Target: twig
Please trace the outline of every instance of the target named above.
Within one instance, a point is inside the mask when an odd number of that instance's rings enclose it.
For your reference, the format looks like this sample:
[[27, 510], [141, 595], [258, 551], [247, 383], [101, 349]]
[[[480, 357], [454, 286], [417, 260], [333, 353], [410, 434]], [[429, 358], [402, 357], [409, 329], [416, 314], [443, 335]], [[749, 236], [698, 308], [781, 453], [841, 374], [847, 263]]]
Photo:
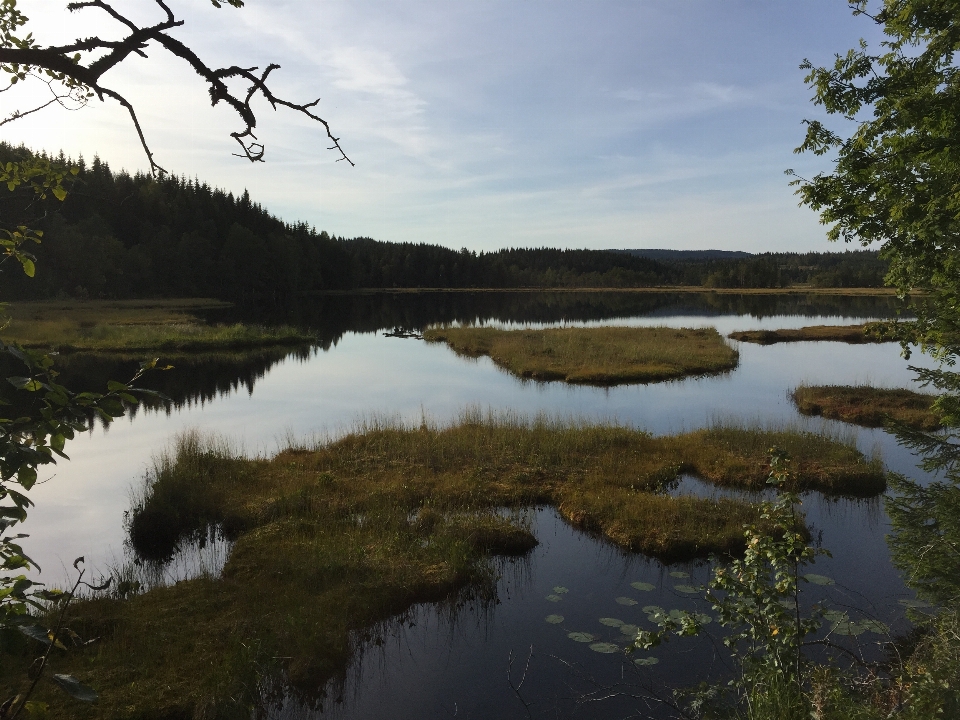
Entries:
[[514, 685], [512, 678], [512, 669], [514, 658], [512, 648], [508, 656], [507, 680], [510, 687], [524, 707], [528, 718], [533, 719], [530, 708], [533, 704], [527, 702], [522, 696], [520, 690], [525, 682], [532, 658], [534, 649], [532, 644], [531, 644], [526, 662], [524, 667], [522, 676], [519, 683]]

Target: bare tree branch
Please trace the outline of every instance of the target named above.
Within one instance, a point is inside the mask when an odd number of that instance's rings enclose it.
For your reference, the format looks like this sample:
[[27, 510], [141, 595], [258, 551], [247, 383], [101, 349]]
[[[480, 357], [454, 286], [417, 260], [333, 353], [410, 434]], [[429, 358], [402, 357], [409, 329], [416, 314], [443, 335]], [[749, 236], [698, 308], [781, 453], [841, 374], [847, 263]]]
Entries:
[[[155, 161], [132, 104], [119, 92], [102, 84], [103, 75], [133, 54], [146, 57], [146, 49], [152, 43], [156, 43], [175, 56], [187, 62], [206, 83], [212, 106], [224, 102], [232, 108], [244, 125], [242, 129], [229, 133], [242, 148], [242, 154], [235, 154], [254, 162], [263, 161], [265, 149], [255, 133], [258, 121], [252, 104], [259, 94], [275, 110], [280, 107], [297, 112], [322, 125], [331, 145], [328, 149], [337, 151], [339, 158], [353, 165], [327, 121], [314, 112], [320, 98], [303, 104], [274, 95], [268, 84], [268, 78], [280, 65], [271, 64], [258, 74], [258, 68], [234, 66], [219, 68], [209, 67], [190, 47], [168, 34], [170, 30], [183, 25], [164, 0], [154, 0], [165, 16], [164, 21], [148, 26], [141, 26], [121, 13], [107, 0], [86, 0], [68, 4], [67, 9], [72, 12], [94, 8], [102, 11], [123, 28], [126, 35], [119, 41], [107, 40], [98, 36], [76, 40], [72, 45], [37, 47], [32, 41], [8, 42], [0, 47], [0, 66], [18, 80], [35, 71], [43, 72], [69, 89], [82, 88], [94, 93], [101, 101], [109, 97], [127, 109], [150, 164], [152, 174], [167, 172]], [[227, 80], [240, 80], [245, 86], [241, 93], [231, 92]], [[22, 117], [43, 108], [36, 108], [16, 115]], [[83, 54], [93, 55], [85, 65], [82, 60]], [[233, 0], [224, 0], [232, 5], [239, 5]]]

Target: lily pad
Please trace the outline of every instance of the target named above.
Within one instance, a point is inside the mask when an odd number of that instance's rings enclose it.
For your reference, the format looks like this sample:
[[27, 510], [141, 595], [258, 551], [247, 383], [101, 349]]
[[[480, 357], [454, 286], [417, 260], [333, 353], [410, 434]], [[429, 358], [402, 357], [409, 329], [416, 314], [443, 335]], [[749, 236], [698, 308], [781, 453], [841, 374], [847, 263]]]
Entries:
[[671, 577], [683, 579], [689, 578], [691, 574], [681, 571], [671, 571], [669, 574]]
[[658, 658], [650, 656], [651, 657], [639, 658], [634, 659], [634, 663], [639, 666], [651, 666], [656, 664], [659, 662]]
[[833, 579], [823, 575], [812, 573], [808, 573], [802, 576], [809, 582], [816, 585], [826, 586], [836, 584]]
[[842, 622], [836, 624], [832, 631], [835, 634], [843, 636], [858, 636], [862, 634], [866, 631], [866, 628], [855, 622]]
[[552, 624], [559, 624], [564, 621], [564, 617], [562, 615], [552, 614], [545, 618], [546, 622]]
[[633, 606], [639, 604], [638, 601], [628, 597], [618, 597], [614, 600], [619, 604], [627, 606]]
[[636, 636], [639, 631], [639, 626], [625, 623], [619, 627], [620, 632], [624, 635], [632, 637]]
[[897, 602], [902, 605], [909, 608], [928, 608], [932, 606], [928, 603], [918, 599], [901, 599]]
[[563, 594], [565, 594], [569, 592], [568, 588], [561, 586], [557, 586], [553, 588], [554, 593], [562, 595]]
[[664, 609], [659, 606], [653, 605], [643, 606], [642, 611], [647, 614], [662, 613]]
[[642, 582], [631, 582], [630, 584], [632, 588], [642, 591], [651, 591], [655, 589], [655, 585], [650, 583]]
[[697, 588], [687, 585], [677, 585], [673, 587], [678, 592], [690, 594], [694, 594], [699, 592]]
[[590, 644], [589, 648], [595, 652], [607, 654], [615, 653], [619, 651], [619, 647], [613, 643], [601, 642]]
[[545, 599], [551, 602], [559, 602], [562, 598], [560, 595], [552, 594], [547, 596], [546, 597]]
[[823, 613], [824, 619], [832, 623], [849, 622], [849, 617], [846, 612], [835, 610], [828, 610]]
[[710, 624], [713, 620], [712, 616], [702, 613], [693, 613], [693, 615], [698, 622], [702, 625], [706, 625]]
[[624, 624], [621, 620], [614, 618], [604, 617], [599, 619], [600, 623], [606, 626], [613, 627], [620, 627]]
[[568, 637], [576, 642], [585, 643], [589, 643], [593, 642], [596, 638], [592, 634], [583, 632], [572, 632], [568, 633]]
[[875, 619], [865, 619], [860, 621], [859, 625], [864, 628], [865, 631], [881, 635], [890, 633], [887, 625]]

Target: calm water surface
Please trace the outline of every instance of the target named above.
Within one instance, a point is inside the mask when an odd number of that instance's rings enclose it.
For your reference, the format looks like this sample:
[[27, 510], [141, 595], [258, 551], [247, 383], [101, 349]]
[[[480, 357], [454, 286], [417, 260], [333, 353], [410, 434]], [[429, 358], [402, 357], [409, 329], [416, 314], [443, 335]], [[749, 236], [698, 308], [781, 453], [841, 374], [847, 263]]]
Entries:
[[[159, 380], [179, 403], [169, 411], [145, 411], [77, 439], [67, 449], [72, 458], [36, 489], [25, 548], [44, 568], [42, 579], [58, 583], [76, 555], [103, 571], [124, 561], [123, 514], [150, 461], [179, 430], [197, 427], [232, 438], [249, 455], [270, 454], [290, 436], [339, 435], [372, 415], [418, 422], [424, 415], [440, 423], [454, 421], [465, 407], [616, 421], [661, 434], [690, 430], [720, 421], [798, 426], [850, 434], [865, 453], [879, 452], [890, 469], [917, 476], [913, 460], [883, 430], [852, 430], [838, 423], [801, 418], [787, 397], [799, 383], [911, 387], [913, 378], [895, 344], [792, 343], [765, 347], [736, 342], [741, 361], [735, 370], [719, 376], [606, 389], [520, 381], [496, 368], [488, 359], [462, 359], [442, 345], [382, 336], [381, 330], [399, 325], [418, 328], [433, 322], [482, 322], [501, 326], [611, 324], [715, 327], [723, 334], [737, 330], [851, 323], [892, 316], [897, 310], [890, 299], [674, 295], [668, 297], [489, 294], [423, 297], [374, 296], [297, 308], [289, 318], [319, 330], [323, 348], [284, 356], [264, 354], [246, 364], [178, 368]], [[725, 671], [710, 642], [674, 643], [656, 653], [658, 664], [638, 669], [615, 654], [601, 655], [567, 638], [569, 631], [589, 632], [604, 641], [625, 644], [617, 629], [599, 624], [599, 617], [614, 617], [629, 624], [646, 625], [644, 606], [693, 607], [695, 600], [675, 587], [707, 581], [707, 566], [665, 566], [640, 556], [630, 556], [567, 527], [551, 509], [541, 508], [531, 514], [540, 545], [527, 559], [503, 562], [498, 606], [451, 616], [427, 605], [385, 629], [387, 643], [364, 653], [343, 684], [330, 687], [323, 712], [289, 701], [276, 716], [359, 718], [527, 717], [527, 710], [507, 681], [509, 656], [515, 657], [510, 676], [516, 685], [533, 649], [521, 695], [533, 717], [629, 717], [649, 714], [646, 705], [632, 697], [641, 688]], [[811, 493], [803, 503], [817, 540], [834, 554], [817, 562], [816, 572], [843, 580], [838, 585], [809, 591], [832, 594], [834, 602], [861, 608], [896, 628], [902, 625], [902, 600], [912, 596], [889, 561], [884, 538], [889, 526], [880, 502], [833, 501]], [[216, 546], [203, 563], [216, 567], [228, 550]], [[694, 480], [684, 480], [680, 492], [709, 492]], [[555, 603], [545, 599], [557, 586], [567, 589]], [[637, 591], [631, 582], [651, 583], [653, 591]], [[546, 623], [547, 615], [563, 615], [562, 623]], [[929, 364], [917, 355], [913, 364]], [[629, 597], [636, 605], [616, 602]]]

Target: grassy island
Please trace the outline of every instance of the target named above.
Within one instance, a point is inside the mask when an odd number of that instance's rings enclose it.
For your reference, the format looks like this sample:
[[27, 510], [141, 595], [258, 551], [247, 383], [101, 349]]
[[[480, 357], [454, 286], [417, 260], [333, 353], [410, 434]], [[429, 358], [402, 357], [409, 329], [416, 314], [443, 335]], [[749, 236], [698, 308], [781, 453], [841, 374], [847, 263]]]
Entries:
[[765, 345], [786, 342], [813, 341], [834, 341], [852, 344], [860, 344], [889, 342], [893, 340], [879, 333], [869, 332], [870, 324], [861, 324], [857, 325], [835, 326], [824, 325], [810, 326], [797, 329], [759, 330], [733, 332], [727, 336], [731, 339]]
[[287, 326], [265, 327], [239, 324], [211, 325], [195, 316], [195, 312], [229, 306], [219, 300], [182, 300], [58, 301], [13, 303], [7, 307], [11, 322], [1, 333], [5, 341], [36, 349], [55, 349], [61, 352], [133, 353], [140, 352], [189, 353], [248, 349], [284, 345], [288, 346], [305, 344], [316, 340], [313, 336]]
[[936, 397], [906, 389], [889, 389], [861, 385], [857, 386], [798, 386], [791, 395], [800, 413], [839, 420], [866, 427], [881, 427], [891, 419], [918, 430], [932, 431], [940, 428], [940, 416], [931, 408]]
[[470, 357], [488, 356], [500, 367], [520, 377], [543, 381], [560, 380], [573, 384], [610, 385], [661, 381], [691, 375], [721, 372], [736, 367], [738, 355], [713, 328], [696, 329], [607, 327], [504, 330], [486, 327], [464, 327], [428, 328], [423, 334], [427, 342], [445, 342], [458, 354]]
[[[629, 550], [677, 560], [742, 550], [744, 522], [759, 522], [756, 507], [746, 502], [671, 496], [666, 490], [685, 471], [722, 486], [760, 488], [768, 475], [767, 448], [776, 444], [793, 454], [797, 487], [858, 495], [881, 493], [885, 484], [881, 466], [841, 441], [808, 433], [717, 427], [672, 437], [656, 437], [625, 427], [486, 417], [474, 412], [450, 427], [372, 424], [338, 440], [285, 450], [272, 459], [242, 459], [222, 443], [192, 435], [182, 436], [170, 454], [157, 460], [144, 494], [131, 512], [131, 541], [143, 554], [164, 557], [182, 540], [216, 523], [236, 541], [221, 577], [192, 580], [138, 594], [79, 601], [71, 609], [70, 627], [85, 637], [101, 637], [99, 644], [54, 655], [52, 672], [69, 672], [99, 689], [99, 703], [81, 707], [52, 692], [44, 697], [56, 717], [110, 718], [245, 717], [257, 691], [276, 687], [313, 704], [324, 682], [341, 674], [360, 643], [377, 640], [377, 624], [423, 601], [443, 601], [455, 607], [495, 600], [496, 554], [522, 554], [538, 543], [524, 520], [524, 508], [550, 503], [570, 522]], [[4, 685], [22, 681], [26, 650], [5, 669]]]

